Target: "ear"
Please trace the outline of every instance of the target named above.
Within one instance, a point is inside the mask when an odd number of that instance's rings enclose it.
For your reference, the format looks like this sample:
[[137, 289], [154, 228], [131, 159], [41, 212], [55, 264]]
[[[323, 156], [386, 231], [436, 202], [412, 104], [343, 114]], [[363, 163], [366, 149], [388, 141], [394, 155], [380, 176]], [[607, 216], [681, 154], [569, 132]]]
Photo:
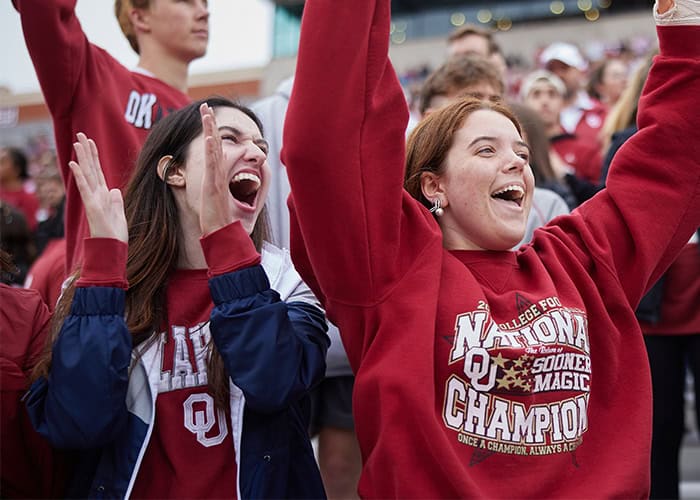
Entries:
[[431, 201], [439, 198], [443, 208], [447, 207], [449, 203], [445, 191], [443, 182], [440, 176], [432, 172], [422, 172], [420, 179], [421, 189], [422, 193], [427, 199]]
[[150, 32], [150, 23], [149, 12], [148, 8], [131, 8], [128, 13], [129, 19], [134, 29], [134, 34], [146, 32]]
[[185, 178], [184, 173], [181, 167], [173, 162], [173, 157], [170, 155], [165, 155], [159, 161], [157, 167], [157, 174], [163, 181], [169, 185], [179, 187], [185, 187]]

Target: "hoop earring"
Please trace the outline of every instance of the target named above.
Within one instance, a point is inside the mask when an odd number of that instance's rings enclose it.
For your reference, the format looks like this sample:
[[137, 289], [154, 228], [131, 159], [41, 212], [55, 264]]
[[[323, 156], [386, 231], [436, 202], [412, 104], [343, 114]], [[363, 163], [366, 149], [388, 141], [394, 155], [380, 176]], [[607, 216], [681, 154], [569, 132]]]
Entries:
[[433, 200], [433, 205], [431, 209], [430, 207], [430, 212], [434, 214], [438, 217], [440, 217], [444, 214], [444, 210], [441, 205], [441, 202], [439, 198], [437, 198]]

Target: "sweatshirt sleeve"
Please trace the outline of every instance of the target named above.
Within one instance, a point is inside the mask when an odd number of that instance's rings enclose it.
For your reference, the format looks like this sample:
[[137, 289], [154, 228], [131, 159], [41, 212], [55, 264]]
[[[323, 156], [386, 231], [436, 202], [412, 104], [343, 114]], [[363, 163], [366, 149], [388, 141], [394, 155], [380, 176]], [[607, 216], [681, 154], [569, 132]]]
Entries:
[[237, 221], [221, 228], [201, 238], [200, 242], [208, 267], [210, 277], [216, 276], [254, 265], [260, 264], [261, 258], [249, 236], [245, 231], [241, 223]]
[[215, 306], [211, 314], [211, 332], [217, 349], [221, 354], [228, 373], [232, 380], [244, 393], [247, 405], [259, 412], [275, 412], [298, 400], [323, 378], [325, 371], [325, 357], [329, 342], [325, 333], [327, 328], [323, 311], [314, 304], [315, 300], [309, 300], [310, 292], [297, 286], [286, 302], [281, 300], [279, 294], [271, 288], [267, 275], [260, 264], [210, 278], [210, 289]]
[[700, 128], [700, 114], [697, 109], [697, 100], [700, 93], [700, 26], [657, 26], [660, 51], [652, 67], [639, 103], [638, 122], [639, 131], [624, 144], [613, 158], [607, 182], [607, 188], [579, 209], [585, 228], [582, 237], [597, 268], [605, 268], [615, 275], [633, 307], [637, 304], [646, 289], [657, 280], [679, 252], [700, 223], [700, 143], [697, 139], [697, 132]]
[[124, 320], [125, 291], [120, 288], [101, 286], [76, 287], [69, 315], [65, 319], [52, 350], [52, 361], [48, 378], [41, 378], [33, 384], [26, 398], [26, 404], [34, 428], [57, 448], [86, 449], [98, 447], [114, 440], [125, 427], [128, 416], [126, 397], [128, 382], [128, 370], [131, 358], [132, 341]]
[[104, 238], [84, 238], [83, 245], [84, 260], [80, 277], [76, 283], [76, 287], [101, 286], [109, 286], [123, 289], [127, 289], [126, 266], [128, 248], [127, 244], [116, 239]]
[[54, 116], [61, 116], [69, 112], [81, 72], [85, 66], [91, 46], [84, 33], [75, 12], [76, 0], [12, 0], [20, 15], [24, 39], [38, 77], [46, 103]]
[[293, 196], [293, 229], [301, 234], [292, 237], [292, 256], [298, 267], [305, 281], [319, 284], [316, 294], [349, 304], [362, 305], [381, 299], [404, 274], [427, 243], [426, 233], [435, 229], [435, 223], [403, 189], [406, 126], [408, 113], [404, 95], [388, 56], [390, 9], [390, 0], [308, 0], [305, 5], [295, 80], [285, 122], [282, 161], [286, 165]]

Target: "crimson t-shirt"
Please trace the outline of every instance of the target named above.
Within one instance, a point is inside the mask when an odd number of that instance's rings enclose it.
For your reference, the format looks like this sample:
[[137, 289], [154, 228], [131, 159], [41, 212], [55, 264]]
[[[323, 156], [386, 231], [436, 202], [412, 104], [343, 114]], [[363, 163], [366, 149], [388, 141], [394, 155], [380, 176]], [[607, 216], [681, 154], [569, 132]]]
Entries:
[[131, 496], [135, 498], [236, 498], [237, 469], [229, 406], [218, 408], [207, 384], [207, 347], [210, 340], [209, 317], [213, 305], [209, 289], [206, 270], [180, 270], [174, 274], [167, 288], [167, 331], [163, 332], [153, 347], [161, 350], [161, 357], [160, 376], [154, 426]]

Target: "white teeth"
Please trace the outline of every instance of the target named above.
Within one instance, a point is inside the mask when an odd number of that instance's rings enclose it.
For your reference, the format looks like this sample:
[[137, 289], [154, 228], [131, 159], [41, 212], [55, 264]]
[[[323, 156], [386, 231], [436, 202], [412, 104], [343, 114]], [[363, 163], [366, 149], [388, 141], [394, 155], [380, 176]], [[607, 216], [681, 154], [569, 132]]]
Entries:
[[233, 183], [244, 181], [251, 181], [259, 185], [261, 184], [260, 178], [256, 175], [251, 173], [246, 172], [242, 172], [234, 176], [232, 180]]
[[494, 195], [491, 196], [507, 193], [505, 192], [515, 191], [521, 194], [524, 194], [524, 189], [519, 185], [510, 185], [492, 194]]

